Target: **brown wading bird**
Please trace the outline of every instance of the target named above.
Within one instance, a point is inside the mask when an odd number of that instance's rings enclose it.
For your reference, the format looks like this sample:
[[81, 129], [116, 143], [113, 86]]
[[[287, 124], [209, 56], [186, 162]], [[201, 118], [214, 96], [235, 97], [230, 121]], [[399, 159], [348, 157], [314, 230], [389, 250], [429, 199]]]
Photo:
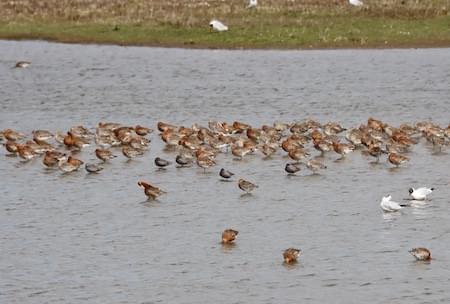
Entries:
[[283, 258], [285, 263], [288, 264], [292, 264], [298, 261], [297, 260], [297, 259], [301, 252], [301, 250], [300, 249], [290, 248], [288, 249], [286, 249], [283, 253]]
[[262, 153], [267, 157], [269, 157], [274, 154], [277, 150], [276, 149], [273, 145], [268, 144], [264, 144], [261, 149]]
[[64, 153], [56, 151], [49, 151], [45, 152], [42, 162], [43, 163], [45, 167], [50, 168], [56, 167], [61, 159], [62, 159], [66, 156]]
[[335, 152], [341, 155], [341, 157], [345, 157], [345, 155], [353, 151], [356, 148], [351, 144], [347, 144], [343, 143], [333, 142], [333, 148]]
[[144, 188], [144, 192], [148, 199], [153, 200], [154, 200], [159, 196], [166, 193], [166, 192], [161, 190], [161, 189], [143, 181], [139, 181], [137, 184], [139, 186]]
[[346, 139], [354, 145], [361, 145], [362, 143], [362, 137], [363, 135], [361, 130], [355, 128], [348, 130], [348, 131], [345, 136]]
[[95, 151], [95, 156], [104, 162], [113, 158], [118, 157], [115, 155], [113, 155], [111, 151], [106, 149], [101, 149], [97, 148]]
[[231, 229], [227, 229], [223, 231], [222, 236], [222, 242], [223, 244], [227, 244], [232, 243], [235, 239], [239, 232], [235, 230]]
[[66, 159], [63, 158], [59, 160], [58, 165], [59, 169], [66, 173], [75, 171], [79, 169], [79, 168], [83, 163], [84, 162], [71, 156], [70, 156]]
[[386, 125], [382, 122], [378, 120], [374, 119], [370, 117], [368, 120], [367, 125], [370, 129], [372, 129], [376, 131], [383, 131], [383, 130]]
[[343, 128], [340, 124], [332, 122], [329, 122], [322, 127], [325, 134], [328, 135], [328, 136], [337, 134], [342, 132], [346, 130], [346, 128]]
[[238, 187], [243, 191], [247, 193], [247, 194], [253, 191], [254, 189], [259, 187], [257, 185], [243, 179], [239, 179], [238, 183]]
[[241, 122], [235, 121], [234, 121], [232, 126], [233, 128], [233, 133], [242, 133], [242, 132], [247, 130], [247, 129], [251, 128], [251, 126], [247, 124]]
[[[66, 136], [65, 136], [63, 141], [65, 145], [69, 148], [75, 148], [79, 150], [89, 145], [89, 142], [87, 138], [76, 135], [75, 136], [75, 132], [69, 131]], [[76, 129], [74, 129], [79, 131], [76, 132], [82, 132]], [[78, 133], [81, 134], [85, 134], [83, 133]]]
[[169, 130], [173, 130], [177, 129], [177, 127], [173, 125], [168, 124], [163, 122], [158, 122], [157, 125], [158, 130], [161, 132], [163, 132]]
[[431, 260], [431, 253], [427, 248], [419, 247], [418, 248], [414, 248], [408, 251], [419, 261], [427, 261]]
[[254, 151], [253, 150], [252, 148], [241, 147], [235, 146], [231, 146], [231, 150], [232, 154], [240, 159], [242, 159], [245, 155], [250, 153]]
[[134, 130], [136, 134], [141, 136], [145, 136], [150, 133], [154, 131], [149, 128], [143, 127], [139, 125], [138, 125], [136, 126], [135, 126]]
[[19, 61], [15, 64], [15, 68], [26, 68], [30, 66], [31, 64], [31, 62], [29, 61]]
[[168, 129], [159, 134], [161, 138], [167, 145], [172, 146], [176, 146], [179, 144], [181, 137], [177, 132], [176, 130], [172, 129]]
[[16, 154], [18, 152], [18, 148], [16, 147], [20, 144], [15, 143], [17, 142], [11, 141], [8, 140], [5, 144], [5, 147], [7, 151], [13, 154]]
[[126, 144], [126, 145], [130, 143], [135, 134], [134, 129], [130, 127], [124, 126], [121, 127], [113, 130], [113, 132], [115, 136], [122, 144]]
[[52, 133], [46, 130], [34, 130], [33, 132], [32, 130], [33, 139], [40, 141], [45, 141], [53, 138], [54, 136]]
[[388, 159], [390, 163], [396, 166], [397, 167], [404, 163], [408, 162], [409, 160], [409, 158], [400, 154], [394, 153], [389, 153]]
[[307, 141], [306, 140], [305, 138], [297, 135], [292, 135], [290, 136], [281, 142], [281, 147], [285, 152], [289, 152], [289, 150], [290, 150], [298, 148], [304, 148], [303, 144]]
[[144, 152], [141, 150], [133, 148], [129, 146], [126, 145], [122, 147], [122, 154], [129, 159], [131, 159], [141, 155], [143, 155]]
[[53, 151], [54, 149], [54, 147], [50, 144], [45, 141], [34, 138], [33, 141], [27, 141], [26, 144], [30, 145], [33, 149], [36, 154], [43, 154], [48, 151]]
[[3, 131], [3, 137], [9, 141], [14, 141], [19, 140], [25, 138], [25, 135], [19, 132], [15, 131], [11, 129], [7, 129]]
[[31, 148], [31, 146], [27, 144], [23, 145], [18, 144], [17, 147], [17, 151], [19, 155], [22, 159], [28, 160], [32, 159], [36, 155], [35, 151]]
[[313, 141], [319, 141], [324, 139], [324, 136], [319, 130], [315, 129], [310, 132], [310, 136]]
[[376, 158], [376, 162], [379, 162], [379, 158], [382, 153], [386, 153], [378, 146], [374, 145], [375, 144], [370, 143], [367, 150], [368, 154]]
[[311, 159], [306, 163], [306, 167], [310, 170], [315, 174], [321, 169], [325, 169], [328, 167], [325, 165], [320, 161], [316, 159]]
[[295, 148], [290, 150], [289, 149], [288, 155], [290, 158], [298, 162], [303, 159], [304, 159], [311, 154], [304, 151], [303, 149], [299, 148]]
[[54, 137], [55, 141], [61, 145], [65, 145], [64, 144], [65, 133], [64, 135], [62, 132], [56, 131]]
[[197, 150], [200, 146], [200, 142], [197, 137], [187, 138], [188, 137], [183, 137], [179, 140], [178, 145], [183, 147], [187, 149], [188, 150]]
[[214, 160], [213, 161], [213, 156], [208, 156], [208, 154], [206, 153], [200, 153], [202, 154], [198, 154], [197, 159], [196, 161], [198, 166], [204, 169], [205, 172], [206, 170], [206, 169], [215, 165], [216, 164]]
[[332, 143], [331, 143], [326, 140], [322, 140], [324, 139], [320, 140], [315, 140], [313, 141], [314, 147], [317, 150], [321, 152], [321, 156], [322, 155], [326, 152], [331, 151], [333, 148]]

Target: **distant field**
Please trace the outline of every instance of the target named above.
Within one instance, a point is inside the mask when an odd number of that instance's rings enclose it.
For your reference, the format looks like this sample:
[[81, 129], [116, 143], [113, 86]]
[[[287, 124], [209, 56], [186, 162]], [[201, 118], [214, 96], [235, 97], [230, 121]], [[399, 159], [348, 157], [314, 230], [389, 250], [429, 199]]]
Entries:
[[[11, 39], [44, 39], [67, 42], [84, 42], [144, 45], [184, 46], [188, 47], [261, 48], [380, 47], [435, 46], [450, 46], [450, 0], [365, 0], [362, 8], [350, 6], [346, 0], [265, 0], [260, 0], [257, 9], [249, 10], [245, 8], [246, 0], [213, 0], [209, 1], [193, 0], [168, 1], [156, 0], [151, 1], [139, 0], [49, 0], [45, 1], [27, 0], [2, 0], [0, 4], [0, 38]], [[209, 33], [208, 23], [212, 18], [217, 18], [229, 26], [230, 30], [224, 33]]]

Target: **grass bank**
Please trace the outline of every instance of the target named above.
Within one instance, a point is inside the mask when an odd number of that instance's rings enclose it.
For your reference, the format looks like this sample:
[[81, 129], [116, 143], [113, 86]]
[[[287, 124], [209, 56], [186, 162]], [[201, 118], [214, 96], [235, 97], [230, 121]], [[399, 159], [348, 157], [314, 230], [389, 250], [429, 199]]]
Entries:
[[[60, 0], [35, 1], [31, 0], [0, 1], [0, 39], [41, 39], [64, 42], [76, 42], [203, 48], [360, 48], [393, 47], [433, 47], [450, 46], [450, 15], [448, 11], [450, 0], [366, 0], [362, 8], [350, 7], [346, 0], [293, 0], [265, 1], [261, 0], [257, 9], [249, 10], [245, 9], [245, 0], [213, 0], [209, 1], [193, 0], [149, 0], [80, 0], [76, 1]], [[229, 32], [209, 33], [208, 22], [215, 17], [229, 26]]]

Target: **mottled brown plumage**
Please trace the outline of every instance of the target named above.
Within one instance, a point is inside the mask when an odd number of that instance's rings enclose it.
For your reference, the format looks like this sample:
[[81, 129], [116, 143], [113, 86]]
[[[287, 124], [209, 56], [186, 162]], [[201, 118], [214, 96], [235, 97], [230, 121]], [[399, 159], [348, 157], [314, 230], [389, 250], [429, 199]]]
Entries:
[[409, 158], [400, 154], [395, 153], [391, 152], [393, 153], [389, 153], [388, 158], [388, 160], [389, 162], [397, 167], [404, 163], [408, 162], [409, 160]]
[[247, 193], [248, 193], [252, 192], [255, 188], [259, 188], [258, 187], [257, 185], [243, 179], [239, 179], [238, 183], [238, 187], [243, 191]]
[[154, 200], [161, 195], [167, 193], [159, 188], [152, 185], [148, 183], [143, 181], [139, 181], [137, 185], [144, 188], [144, 192], [147, 197], [152, 200]]
[[283, 258], [285, 263], [287, 264], [291, 264], [296, 262], [299, 255], [300, 255], [301, 251], [300, 249], [291, 248], [287, 248], [283, 253]]
[[431, 253], [427, 248], [421, 247], [417, 247], [419, 248], [414, 248], [408, 251], [418, 260], [421, 261], [427, 261], [431, 260]]
[[235, 230], [231, 229], [227, 229], [223, 231], [222, 236], [222, 243], [224, 244], [228, 244], [234, 241], [239, 232]]

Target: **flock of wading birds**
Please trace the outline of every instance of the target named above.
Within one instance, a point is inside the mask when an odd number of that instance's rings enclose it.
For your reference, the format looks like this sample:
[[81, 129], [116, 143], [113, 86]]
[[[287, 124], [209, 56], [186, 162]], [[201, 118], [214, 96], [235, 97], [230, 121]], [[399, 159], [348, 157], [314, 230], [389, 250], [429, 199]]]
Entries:
[[[431, 122], [418, 122], [413, 125], [403, 124], [396, 128], [378, 120], [369, 117], [367, 124], [363, 124], [356, 128], [346, 129], [339, 124], [334, 122], [323, 124], [313, 120], [307, 120], [290, 124], [280, 122], [255, 128], [246, 123], [235, 121], [232, 125], [225, 122], [210, 121], [207, 128], [195, 123], [191, 128], [161, 122], [157, 123], [160, 137], [167, 146], [178, 152], [175, 161], [179, 167], [190, 167], [195, 163], [205, 170], [216, 165], [216, 156], [220, 153], [230, 153], [237, 159], [241, 159], [260, 150], [264, 158], [269, 158], [282, 149], [293, 162], [286, 164], [285, 171], [290, 175], [296, 174], [304, 166], [315, 174], [326, 167], [322, 160], [325, 153], [337, 153], [341, 159], [358, 149], [378, 162], [383, 154], [387, 154], [387, 161], [396, 167], [408, 162], [409, 158], [405, 155], [423, 137], [432, 145], [434, 150], [440, 151], [450, 144], [450, 125], [443, 128]], [[37, 130], [32, 131], [32, 138], [28, 140], [24, 134], [11, 129], [0, 130], [0, 140], [11, 155], [17, 155], [26, 162], [37, 157], [42, 157], [42, 163], [47, 168], [58, 168], [66, 174], [77, 170], [85, 163], [76, 157], [76, 153], [94, 141], [96, 145], [95, 155], [103, 163], [117, 157], [110, 148], [119, 147], [124, 157], [131, 159], [143, 155], [151, 141], [146, 136], [154, 130], [138, 125], [133, 127], [115, 123], [107, 123], [99, 122], [94, 133], [82, 126], [74, 126], [66, 133]], [[146, 181], [138, 181], [138, 186], [142, 187], [149, 200], [154, 200], [166, 192]], [[382, 199], [380, 206], [386, 212], [398, 211], [405, 206], [392, 201], [389, 195]], [[409, 192], [413, 199], [423, 200], [435, 189], [422, 187], [418, 189], [411, 188]], [[284, 262], [289, 264], [296, 261], [302, 250], [290, 247], [283, 254]], [[431, 254], [427, 248], [414, 248], [410, 252], [418, 260], [431, 260]], [[258, 188], [256, 184], [241, 178], [238, 182], [238, 187], [247, 194]], [[222, 244], [232, 243], [238, 234], [237, 230], [227, 229], [222, 233]], [[90, 173], [99, 173], [103, 168], [100, 164], [87, 163], [84, 168]], [[154, 161], [157, 167], [163, 169], [171, 164], [171, 161], [158, 157]], [[228, 179], [235, 174], [223, 168], [218, 172], [222, 178]], [[312, 148], [320, 152], [320, 156], [312, 157], [308, 149]], [[341, 138], [345, 130], [345, 141]]]

